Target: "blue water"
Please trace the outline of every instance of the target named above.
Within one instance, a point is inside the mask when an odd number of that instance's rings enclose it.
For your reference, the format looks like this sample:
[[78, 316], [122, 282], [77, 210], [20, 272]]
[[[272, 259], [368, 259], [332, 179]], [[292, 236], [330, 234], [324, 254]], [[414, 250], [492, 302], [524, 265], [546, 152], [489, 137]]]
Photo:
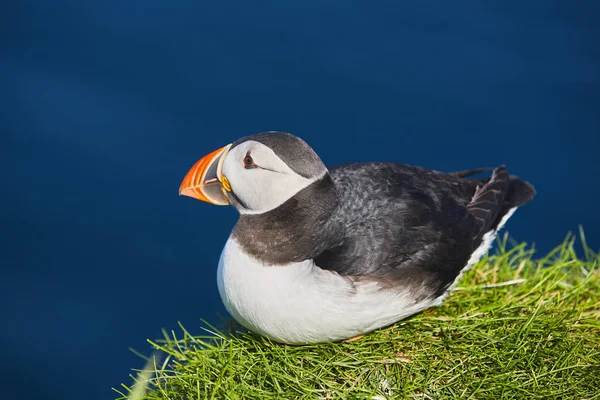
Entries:
[[2, 195], [0, 242], [2, 325], [0, 340], [3, 399], [111, 399], [110, 388], [128, 380], [130, 368], [144, 365], [127, 347], [149, 352], [145, 339], [160, 337], [160, 328], [177, 329], [177, 320], [198, 334], [201, 317], [216, 322], [218, 313], [224, 314], [215, 283], [216, 262], [236, 216], [234, 209], [212, 206], [177, 196], [178, 185], [190, 166], [204, 154], [247, 134], [268, 130], [283, 130], [302, 136], [329, 165], [352, 161], [399, 161], [449, 171], [506, 164], [509, 170], [532, 182], [539, 192], [535, 201], [519, 210], [507, 225], [515, 240], [532, 242], [544, 254], [583, 223], [591, 247], [600, 249], [599, 176], [600, 98], [600, 2], [531, 1], [527, 2], [358, 2], [310, 1], [292, 2], [123, 1], [57, 0], [50, 2], [20, 1], [0, 8], [0, 85], [2, 97], [0, 152]]

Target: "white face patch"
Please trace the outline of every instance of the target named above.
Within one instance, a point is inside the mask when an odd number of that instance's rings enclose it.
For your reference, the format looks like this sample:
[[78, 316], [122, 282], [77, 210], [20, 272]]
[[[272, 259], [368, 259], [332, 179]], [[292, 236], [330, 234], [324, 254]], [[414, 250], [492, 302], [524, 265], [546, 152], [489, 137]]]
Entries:
[[[273, 152], [273, 150], [259, 142], [250, 140], [238, 145], [230, 150], [227, 154], [222, 167], [222, 173], [229, 181], [232, 191], [242, 204], [242, 207], [236, 207], [241, 214], [260, 214], [276, 208], [300, 191], [322, 177], [326, 171], [320, 176], [310, 179], [303, 177], [295, 172]], [[247, 155], [251, 156], [258, 168], [246, 168], [243, 161]]]

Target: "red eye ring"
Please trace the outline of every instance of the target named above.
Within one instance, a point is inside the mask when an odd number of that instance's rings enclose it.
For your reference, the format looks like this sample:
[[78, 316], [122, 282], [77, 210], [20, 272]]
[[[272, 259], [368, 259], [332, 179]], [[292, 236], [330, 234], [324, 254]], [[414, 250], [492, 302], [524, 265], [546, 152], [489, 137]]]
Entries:
[[245, 168], [247, 169], [254, 168], [258, 167], [255, 163], [251, 155], [250, 156], [250, 152], [248, 152], [244, 158], [243, 163]]

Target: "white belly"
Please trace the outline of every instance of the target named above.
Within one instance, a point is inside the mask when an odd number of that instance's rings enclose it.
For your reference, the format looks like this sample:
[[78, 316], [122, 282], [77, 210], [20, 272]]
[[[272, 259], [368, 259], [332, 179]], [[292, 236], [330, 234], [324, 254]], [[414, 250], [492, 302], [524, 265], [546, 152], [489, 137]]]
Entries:
[[385, 326], [431, 306], [433, 302], [415, 304], [413, 294], [395, 289], [381, 289], [374, 281], [354, 285], [351, 281], [333, 272], [322, 270], [309, 261], [281, 266], [264, 266], [244, 253], [234, 239], [230, 238], [222, 253], [218, 269], [218, 287], [224, 304], [229, 313], [242, 325], [255, 332], [279, 342], [294, 344], [334, 341], [347, 338]]
[[[230, 237], [227, 242], [220, 258], [217, 275], [218, 288], [223, 302], [229, 313], [243, 326], [257, 333], [283, 343], [296, 344], [332, 341], [349, 338], [393, 323], [432, 306], [439, 305], [446, 295], [430, 300], [415, 302], [419, 288], [404, 289], [400, 288], [383, 289], [373, 281], [354, 282], [333, 272], [320, 269], [311, 261], [307, 261], [280, 266], [264, 266], [257, 260], [244, 253], [235, 239]], [[469, 268], [481, 258], [489, 248], [496, 232], [489, 232], [478, 249], [474, 252], [465, 269]], [[514, 209], [505, 216], [499, 227], [512, 215]], [[459, 280], [459, 276], [452, 286]]]

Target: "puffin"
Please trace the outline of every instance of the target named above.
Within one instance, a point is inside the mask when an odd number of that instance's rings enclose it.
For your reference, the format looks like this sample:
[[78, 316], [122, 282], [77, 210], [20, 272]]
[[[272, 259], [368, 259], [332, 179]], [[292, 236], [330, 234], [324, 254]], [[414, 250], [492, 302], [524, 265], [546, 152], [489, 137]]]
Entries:
[[[349, 340], [390, 325], [443, 302], [465, 272], [488, 251], [498, 231], [520, 206], [532, 200], [536, 192], [531, 184], [507, 172], [505, 166], [448, 173], [392, 162], [350, 163], [327, 168], [313, 149], [302, 139], [289, 133], [270, 131], [246, 136], [208, 154], [195, 163], [183, 178], [178, 194], [216, 205], [232, 205], [240, 215], [224, 246], [217, 266], [217, 285], [224, 306], [236, 321], [249, 330], [277, 342], [293, 345]], [[476, 179], [471, 176], [492, 171], [489, 178]]]

